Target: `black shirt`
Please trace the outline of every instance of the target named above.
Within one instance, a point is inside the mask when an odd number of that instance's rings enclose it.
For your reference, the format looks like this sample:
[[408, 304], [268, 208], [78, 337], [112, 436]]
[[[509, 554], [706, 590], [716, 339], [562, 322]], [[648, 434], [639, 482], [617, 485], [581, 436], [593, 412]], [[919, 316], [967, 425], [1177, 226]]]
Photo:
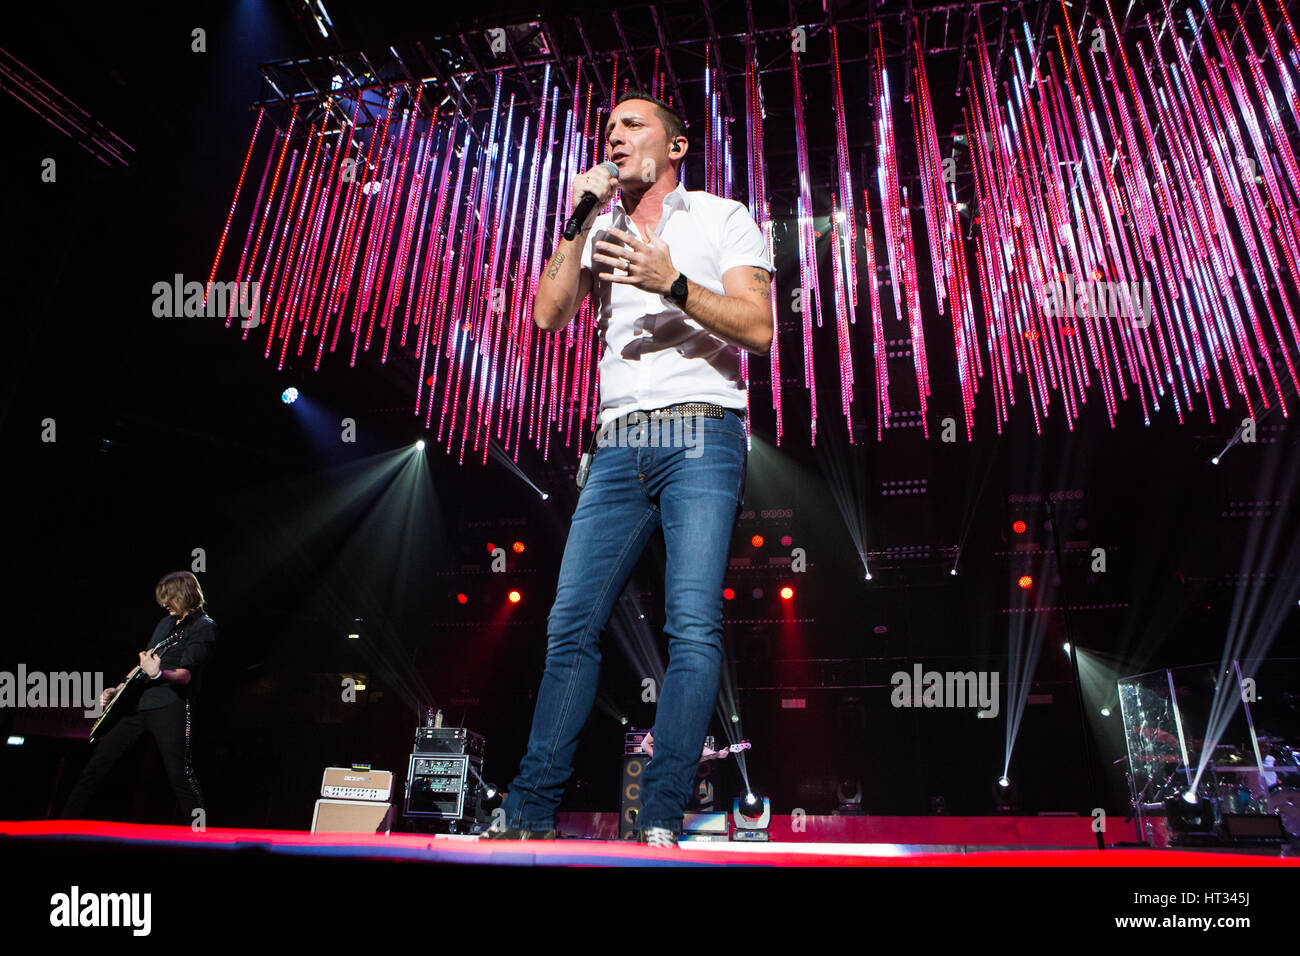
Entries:
[[204, 665], [211, 653], [217, 637], [216, 623], [205, 613], [198, 611], [177, 622], [170, 614], [163, 618], [155, 628], [147, 649], [152, 648], [177, 631], [184, 631], [184, 636], [160, 656], [162, 670], [189, 669], [191, 677], [187, 684], [177, 685], [160, 679], [147, 685], [136, 705], [137, 710], [155, 709], [184, 700], [193, 701], [197, 699], [200, 690]]

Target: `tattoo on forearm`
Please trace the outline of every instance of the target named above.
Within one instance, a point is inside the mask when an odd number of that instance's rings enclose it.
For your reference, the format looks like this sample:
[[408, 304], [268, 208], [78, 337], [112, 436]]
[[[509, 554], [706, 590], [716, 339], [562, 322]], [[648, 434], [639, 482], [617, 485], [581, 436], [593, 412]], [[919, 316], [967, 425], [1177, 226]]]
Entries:
[[559, 269], [564, 262], [567, 256], [565, 252], [558, 252], [552, 261], [551, 267], [546, 274], [552, 280], [556, 279]]
[[770, 286], [770, 274], [765, 270], [755, 270], [752, 274], [756, 290], [766, 294]]

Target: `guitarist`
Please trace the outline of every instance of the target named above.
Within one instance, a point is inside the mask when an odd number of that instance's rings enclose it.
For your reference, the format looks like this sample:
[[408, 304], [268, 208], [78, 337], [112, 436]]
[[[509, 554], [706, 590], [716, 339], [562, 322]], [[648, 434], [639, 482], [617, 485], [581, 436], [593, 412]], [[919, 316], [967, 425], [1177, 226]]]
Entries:
[[[71, 819], [84, 818], [90, 802], [115, 764], [133, 745], [141, 733], [148, 732], [158, 746], [169, 779], [183, 813], [183, 822], [204, 824], [204, 802], [192, 764], [191, 738], [195, 704], [201, 684], [202, 671], [218, 635], [215, 623], [203, 610], [205, 599], [196, 576], [184, 571], [165, 575], [155, 587], [156, 601], [169, 614], [157, 624], [146, 650], [139, 653], [139, 666], [144, 688], [138, 699], [96, 743], [94, 753], [72, 790], [60, 816]], [[101, 708], [126, 687], [126, 682], [103, 692], [100, 699]], [[160, 656], [152, 648], [177, 634], [181, 637]]]

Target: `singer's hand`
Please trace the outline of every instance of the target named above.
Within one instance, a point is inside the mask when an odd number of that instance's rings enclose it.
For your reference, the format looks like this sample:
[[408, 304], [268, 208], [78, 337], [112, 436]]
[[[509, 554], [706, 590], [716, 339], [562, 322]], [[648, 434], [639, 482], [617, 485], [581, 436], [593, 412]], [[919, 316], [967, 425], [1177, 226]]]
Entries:
[[588, 217], [588, 221], [583, 224], [582, 231], [588, 229], [602, 207], [606, 205], [620, 184], [618, 178], [607, 174], [598, 164], [586, 172], [574, 177], [571, 190], [571, 215], [587, 192], [598, 196], [598, 202]]
[[645, 291], [660, 295], [668, 294], [679, 272], [673, 265], [668, 245], [652, 230], [645, 241], [623, 230], [612, 228], [604, 233], [618, 241], [596, 240], [593, 249], [593, 260], [611, 267], [611, 271], [598, 273], [598, 278], [606, 281], [628, 284]]

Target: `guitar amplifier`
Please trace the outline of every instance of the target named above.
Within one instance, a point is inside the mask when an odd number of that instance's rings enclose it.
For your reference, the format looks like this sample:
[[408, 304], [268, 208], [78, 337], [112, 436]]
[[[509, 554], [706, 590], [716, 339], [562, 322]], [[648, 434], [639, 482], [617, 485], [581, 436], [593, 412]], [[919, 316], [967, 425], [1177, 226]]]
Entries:
[[311, 828], [312, 833], [388, 833], [391, 828], [392, 807], [390, 803], [346, 800], [322, 799], [316, 801]]
[[393, 772], [353, 768], [330, 767], [325, 769], [321, 789], [321, 796], [326, 798], [378, 802], [389, 801], [392, 792]]
[[484, 751], [484, 736], [460, 727], [432, 727], [422, 726], [417, 728], [413, 750], [414, 754], [448, 755], [463, 754], [481, 763]]

